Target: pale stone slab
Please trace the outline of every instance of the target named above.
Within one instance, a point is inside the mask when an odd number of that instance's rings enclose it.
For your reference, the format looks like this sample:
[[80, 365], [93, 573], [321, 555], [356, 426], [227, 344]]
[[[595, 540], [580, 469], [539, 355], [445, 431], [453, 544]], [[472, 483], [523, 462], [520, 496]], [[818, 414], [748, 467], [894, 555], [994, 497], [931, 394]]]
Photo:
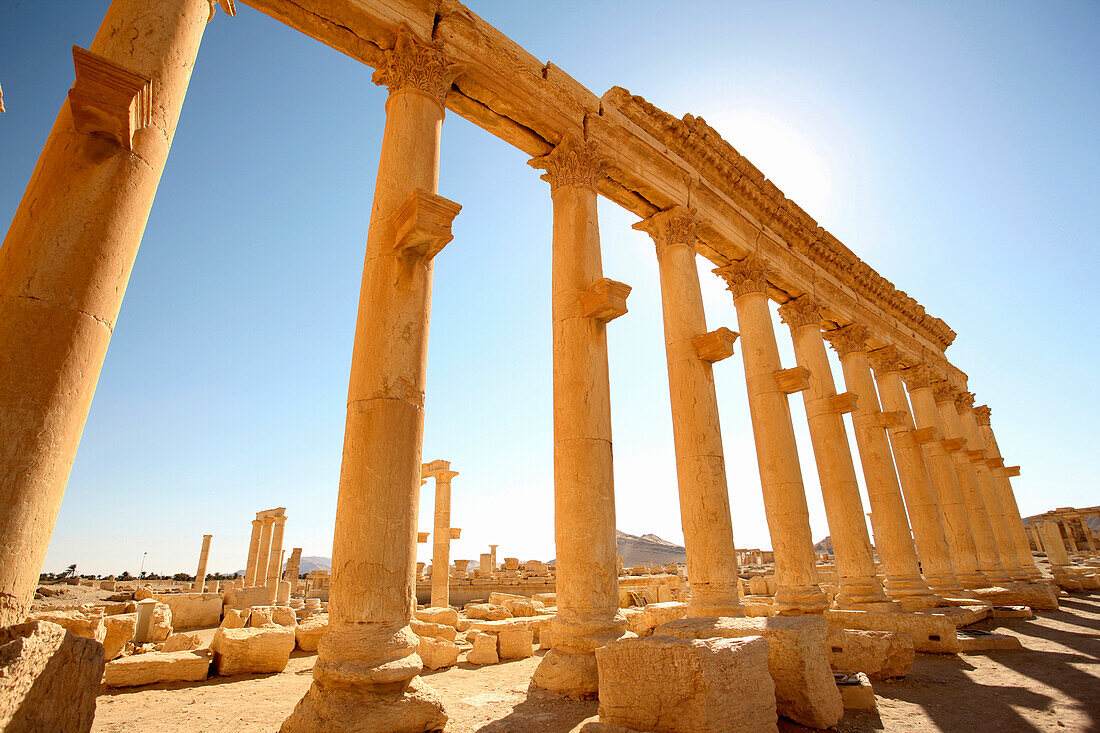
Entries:
[[171, 610], [172, 626], [177, 629], [186, 629], [216, 626], [220, 623], [222, 611], [223, 601], [221, 594], [193, 593], [180, 593], [176, 594], [154, 594], [154, 599], [169, 606]]
[[448, 607], [429, 607], [415, 611], [414, 616], [417, 620], [429, 623], [436, 624], [445, 625], [457, 628], [459, 617], [458, 613], [455, 609]]
[[647, 626], [651, 630], [671, 621], [684, 618], [687, 612], [687, 604], [682, 602], [672, 601], [667, 602], [647, 604], [643, 609], [646, 619]]
[[318, 614], [302, 621], [295, 628], [296, 645], [301, 651], [313, 652], [317, 651], [319, 641], [328, 628], [329, 622], [328, 614]]
[[502, 606], [491, 604], [472, 604], [466, 607], [466, 615], [468, 619], [475, 620], [501, 620], [511, 618], [512, 614]]
[[197, 650], [159, 651], [132, 655], [107, 663], [103, 683], [109, 687], [131, 687], [168, 682], [198, 681], [207, 679], [209, 673], [212, 655], [209, 649]]
[[451, 641], [435, 639], [428, 637], [421, 637], [418, 650], [419, 655], [428, 669], [434, 670], [452, 666], [457, 663], [460, 651], [459, 647]]
[[1027, 606], [1034, 610], [1058, 610], [1057, 595], [1051, 586], [1045, 583], [1030, 583], [1004, 587], [981, 588], [970, 591], [974, 596], [999, 606]]
[[877, 710], [877, 703], [871, 682], [867, 675], [861, 672], [842, 675], [838, 675], [837, 686], [840, 691], [845, 710], [873, 711]]
[[498, 655], [500, 660], [521, 659], [533, 656], [533, 634], [531, 630], [526, 628], [514, 628], [500, 631], [497, 636], [498, 642]]
[[415, 633], [419, 636], [445, 640], [453, 642], [456, 638], [457, 632], [453, 626], [435, 623], [420, 621], [413, 618], [410, 622], [410, 626]]
[[473, 640], [473, 647], [471, 651], [467, 653], [466, 661], [471, 664], [481, 665], [496, 664], [500, 661], [497, 649], [497, 638], [495, 634], [485, 633], [478, 633]]
[[861, 672], [870, 677], [881, 679], [894, 679], [904, 677], [908, 672], [915, 658], [915, 652], [912, 639], [908, 634], [889, 632], [835, 629], [828, 629], [826, 641], [829, 661], [833, 671], [850, 673]]
[[49, 622], [32, 620], [22, 624], [0, 628], [0, 730], [13, 732], [30, 731], [71, 731], [78, 733], [90, 731], [95, 713], [97, 695], [104, 667], [104, 654], [102, 645], [93, 639], [75, 636], [59, 625]]
[[137, 613], [128, 613], [106, 616], [103, 620], [105, 631], [105, 636], [103, 642], [106, 660], [116, 659], [125, 648], [126, 644], [133, 640], [137, 621]]
[[295, 631], [285, 626], [272, 625], [267, 627], [235, 629], [218, 628], [209, 647], [214, 653], [214, 666], [216, 674], [223, 676], [258, 673], [277, 673], [284, 669], [295, 646]]
[[164, 652], [173, 652], [186, 651], [196, 649], [201, 645], [201, 638], [196, 634], [189, 634], [175, 633], [157, 647], [157, 651]]
[[28, 621], [45, 621], [58, 624], [75, 636], [94, 640], [103, 643], [106, 636], [106, 630], [102, 613], [98, 614], [88, 613], [74, 609], [57, 611], [45, 611], [33, 613], [28, 616]]
[[635, 634], [640, 637], [648, 635], [652, 632], [652, 628], [649, 624], [645, 611], [640, 608], [633, 607], [629, 608], [624, 608], [620, 611], [626, 619], [627, 623], [627, 630]]
[[837, 723], [843, 715], [843, 708], [826, 653], [826, 623], [822, 618], [815, 616], [793, 617], [777, 616], [765, 618], [680, 619], [657, 628], [654, 633], [686, 638], [697, 638], [763, 636], [768, 642], [770, 652], [768, 667], [775, 686], [776, 706], [779, 714], [809, 727], [826, 728]]
[[248, 612], [226, 607], [220, 626], [231, 629], [244, 628], [247, 623]]
[[528, 617], [540, 615], [544, 612], [544, 605], [525, 598], [523, 599], [506, 599], [503, 605], [505, 609], [515, 617]]
[[651, 636], [644, 638], [629, 638], [613, 642], [596, 650], [599, 680], [599, 714], [601, 723], [657, 733], [749, 733], [778, 731], [773, 683], [768, 673], [768, 643], [758, 636], [740, 639], [714, 638], [703, 640]]
[[892, 613], [844, 610], [827, 610], [823, 613], [830, 628], [899, 632], [908, 634], [913, 638], [914, 647], [917, 652], [937, 653], [956, 653], [961, 650], [956, 633], [956, 627], [952, 620], [944, 616], [925, 613]]

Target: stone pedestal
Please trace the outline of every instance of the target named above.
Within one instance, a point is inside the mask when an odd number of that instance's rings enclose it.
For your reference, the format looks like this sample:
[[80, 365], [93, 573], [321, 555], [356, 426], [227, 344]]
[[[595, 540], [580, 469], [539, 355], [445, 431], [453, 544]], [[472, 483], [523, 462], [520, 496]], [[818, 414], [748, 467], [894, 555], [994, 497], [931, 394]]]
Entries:
[[445, 97], [457, 70], [436, 46], [418, 43], [403, 29], [374, 78], [390, 90], [367, 244], [353, 352], [334, 540], [328, 631], [320, 641], [312, 687], [282, 727], [283, 733], [342, 729], [353, 719], [359, 731], [419, 732], [444, 728], [447, 719], [439, 696], [417, 677], [422, 667], [418, 638], [409, 625], [414, 610], [417, 519], [421, 467], [427, 347], [433, 258], [451, 238], [450, 224], [460, 207], [437, 195], [440, 139]]
[[806, 370], [809, 388], [802, 391], [814, 454], [833, 546], [840, 588], [834, 601], [835, 607], [883, 610], [899, 610], [886, 595], [876, 574], [864, 512], [842, 415], [855, 407], [855, 396], [849, 393], [837, 395], [822, 335], [820, 307], [811, 295], [803, 295], [784, 304], [778, 311], [791, 330], [798, 366]]
[[[89, 50], [76, 49], [77, 82], [62, 106], [0, 249], [0, 385], [0, 558], [0, 626], [23, 622], [32, 600], [69, 474], [142, 235], [173, 137], [202, 35], [210, 16], [209, 0], [113, 0]], [[112, 105], [125, 95], [129, 105]]]
[[536, 686], [574, 696], [596, 694], [598, 682], [594, 649], [624, 636], [626, 623], [619, 610], [618, 580], [615, 573], [616, 539], [606, 322], [626, 311], [623, 293], [616, 297], [602, 273], [596, 189], [603, 164], [593, 146], [568, 133], [549, 155], [530, 161], [533, 166], [547, 170], [553, 201], [553, 265], [552, 276], [555, 526], [558, 611], [551, 624], [553, 645], [539, 664], [532, 681]]
[[196, 592], [203, 592], [206, 580], [207, 566], [209, 552], [212, 535], [204, 535], [195, 580], [192, 586], [192, 590]]
[[764, 263], [752, 254], [745, 259], [714, 271], [726, 280], [733, 297], [738, 319], [750, 410], [767, 520], [773, 547], [778, 588], [773, 604], [780, 613], [793, 615], [821, 612], [829, 601], [817, 586], [813, 548], [804, 489], [788, 402], [788, 394], [807, 388], [805, 369], [782, 370], [766, 293], [767, 275]]
[[260, 548], [260, 540], [262, 531], [263, 521], [258, 518], [252, 521], [252, 532], [249, 547], [249, 552], [245, 570], [244, 585], [250, 587], [256, 585], [257, 564]]
[[841, 359], [845, 385], [857, 399], [852, 415], [855, 436], [862, 466], [871, 510], [871, 521], [877, 550], [886, 579], [884, 588], [892, 599], [902, 601], [905, 608], [910, 609], [933, 606], [939, 600], [922, 577], [886, 430], [891, 425], [903, 426], [903, 417], [894, 413], [883, 412], [877, 395], [866, 350], [867, 332], [861, 325], [853, 324], [825, 334]]
[[681, 516], [692, 593], [687, 615], [694, 617], [717, 617], [745, 615], [738, 596], [738, 566], [733, 537], [724, 458], [712, 363], [732, 354], [733, 333], [726, 328], [708, 334], [696, 264], [695, 240], [696, 220], [693, 213], [678, 206], [636, 224], [634, 228], [648, 232], [656, 244], [661, 286], [665, 341], [669, 378]]

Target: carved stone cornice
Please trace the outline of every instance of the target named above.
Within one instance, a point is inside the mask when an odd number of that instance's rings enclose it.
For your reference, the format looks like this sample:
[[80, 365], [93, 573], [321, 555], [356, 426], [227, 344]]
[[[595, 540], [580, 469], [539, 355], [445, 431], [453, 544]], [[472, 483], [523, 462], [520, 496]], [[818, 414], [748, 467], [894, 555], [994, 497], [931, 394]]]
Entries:
[[805, 326], [812, 326], [820, 330], [822, 326], [821, 308], [819, 303], [812, 295], [803, 295], [799, 297], [789, 300], [779, 307], [778, 311], [781, 318], [793, 331]]
[[957, 408], [961, 410], [966, 410], [974, 408], [975, 395], [970, 392], [962, 391], [955, 395], [954, 400]]
[[754, 293], [767, 294], [767, 268], [763, 260], [754, 253], [742, 259], [723, 267], [715, 268], [713, 272], [723, 278], [727, 284], [727, 288], [732, 294], [735, 301], [745, 294]]
[[695, 251], [696, 235], [699, 224], [696, 213], [690, 209], [677, 205], [666, 210], [661, 211], [646, 219], [633, 225], [633, 229], [647, 232], [653, 238], [659, 253], [671, 245], [686, 245]]
[[937, 377], [932, 373], [930, 367], [924, 363], [919, 363], [903, 370], [902, 375], [908, 389], [912, 391], [919, 389], [932, 387], [933, 383], [937, 381]]
[[896, 347], [892, 345], [889, 345], [881, 348], [869, 351], [868, 355], [871, 365], [876, 377], [881, 377], [888, 373], [897, 372], [901, 372], [906, 369], [906, 365], [901, 358]]
[[547, 171], [540, 178], [550, 183], [552, 191], [564, 186], [574, 185], [587, 187], [595, 191], [598, 182], [603, 175], [606, 162], [599, 154], [595, 143], [582, 140], [570, 131], [564, 135], [559, 143], [549, 154], [531, 159], [527, 162], [531, 167]]
[[824, 338], [828, 341], [841, 358], [852, 352], [866, 352], [868, 333], [863, 326], [853, 323], [834, 330], [828, 331], [823, 334]]
[[442, 51], [444, 41], [438, 40], [425, 44], [415, 39], [410, 29], [403, 24], [398, 32], [394, 48], [385, 52], [385, 63], [374, 72], [372, 80], [375, 84], [387, 86], [391, 94], [398, 91], [413, 90], [423, 92], [443, 104], [455, 78], [465, 70], [465, 65], [451, 62]]
[[990, 426], [990, 416], [991, 410], [988, 406], [982, 405], [974, 408], [974, 413], [978, 426]]
[[947, 402], [954, 403], [958, 394], [958, 390], [947, 381], [935, 381], [932, 384], [934, 398], [937, 404]]

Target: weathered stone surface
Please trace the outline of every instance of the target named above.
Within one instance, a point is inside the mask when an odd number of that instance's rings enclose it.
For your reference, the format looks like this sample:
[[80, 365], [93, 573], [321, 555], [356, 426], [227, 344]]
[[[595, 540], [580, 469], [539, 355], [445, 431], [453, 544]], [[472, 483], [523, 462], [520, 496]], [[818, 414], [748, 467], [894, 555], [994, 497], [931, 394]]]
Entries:
[[497, 649], [497, 638], [495, 634], [485, 633], [479, 633], [473, 640], [473, 647], [471, 651], [467, 653], [466, 661], [471, 664], [484, 665], [495, 664], [500, 661]]
[[913, 640], [914, 647], [917, 652], [938, 653], [956, 653], [961, 650], [957, 637], [955, 624], [951, 619], [945, 616], [926, 613], [897, 613], [839, 610], [826, 610], [824, 616], [830, 628], [877, 631], [890, 631], [910, 634]]
[[652, 636], [615, 641], [596, 650], [599, 678], [600, 722], [636, 730], [663, 733], [739, 733], [778, 730], [773, 683], [768, 673], [768, 643], [758, 636], [739, 639], [717, 638], [701, 640]]
[[146, 585], [139, 588], [134, 592], [134, 600], [137, 601], [153, 598], [154, 592], [151, 586]]
[[253, 607], [249, 612], [247, 628], [260, 628], [274, 624], [273, 613], [272, 607], [268, 606], [266, 607]]
[[103, 622], [105, 630], [105, 637], [103, 643], [106, 659], [111, 660], [119, 656], [125, 648], [126, 644], [133, 640], [137, 619], [137, 613], [126, 613], [103, 617]]
[[826, 622], [817, 616], [793, 617], [776, 616], [763, 618], [680, 619], [658, 627], [654, 633], [685, 638], [697, 638], [763, 636], [769, 644], [769, 670], [775, 685], [776, 706], [779, 714], [803, 725], [818, 728], [827, 728], [837, 723], [843, 715], [843, 707], [826, 654]]
[[489, 596], [489, 604], [492, 605], [504, 606], [506, 601], [511, 600], [518, 600], [522, 601], [531, 600], [526, 596], [501, 592], [491, 592]]
[[535, 602], [529, 599], [508, 599], [503, 604], [505, 609], [514, 617], [529, 617], [542, 614], [544, 608], [543, 604]]
[[643, 608], [646, 618], [647, 625], [651, 630], [671, 621], [684, 618], [687, 612], [687, 604], [682, 602], [672, 601], [667, 602], [648, 604]]
[[458, 611], [450, 607], [429, 607], [417, 610], [414, 615], [417, 620], [424, 622], [449, 626], [457, 628], [459, 619]]
[[513, 629], [527, 629], [531, 631], [535, 640], [540, 640], [542, 632], [547, 631], [553, 618], [552, 614], [530, 617], [512, 618], [494, 621], [476, 621], [471, 624], [471, 629], [493, 633], [499, 633], [504, 630]]
[[826, 640], [830, 665], [835, 672], [861, 672], [876, 679], [891, 679], [905, 677], [916, 657], [912, 639], [908, 634], [891, 632], [833, 629], [829, 629]]
[[172, 626], [177, 629], [186, 629], [216, 626], [220, 623], [223, 603], [221, 594], [191, 593], [176, 593], [172, 594], [156, 594], [152, 597], [159, 602], [167, 604], [171, 610]]
[[1027, 583], [1006, 587], [976, 588], [969, 592], [976, 597], [1000, 606], [1008, 606], [1012, 605], [1027, 606], [1035, 610], [1058, 610], [1058, 603], [1056, 594], [1051, 586], [1045, 583]]
[[167, 682], [198, 681], [208, 677], [212, 655], [209, 649], [201, 650], [175, 650], [151, 652], [133, 655], [112, 661], [106, 665], [104, 684], [110, 687], [130, 687]]
[[38, 621], [46, 621], [60, 625], [75, 636], [94, 640], [103, 643], [106, 636], [106, 630], [104, 624], [104, 617], [102, 613], [87, 613], [81, 610], [71, 609], [56, 611], [43, 611], [30, 614], [27, 620]]
[[459, 647], [450, 641], [421, 636], [418, 651], [425, 667], [434, 670], [452, 666], [457, 663], [460, 651]]
[[248, 613], [247, 611], [243, 612], [232, 608], [226, 608], [220, 625], [221, 627], [230, 629], [243, 628], [246, 626]]
[[[284, 733], [299, 731], [334, 733], [409, 733], [425, 731], [442, 731], [448, 721], [440, 696], [417, 675], [403, 691], [375, 691], [365, 685], [334, 688], [321, 688], [315, 681], [297, 707], [293, 715], [280, 730]], [[354, 711], [369, 711], [368, 715], [353, 715]]]
[[626, 619], [627, 623], [627, 630], [635, 634], [640, 637], [648, 635], [652, 632], [652, 628], [649, 624], [645, 611], [640, 608], [630, 607], [632, 608], [624, 608], [620, 611]]
[[214, 652], [214, 667], [216, 674], [223, 676], [257, 673], [277, 673], [284, 669], [295, 646], [295, 631], [287, 627], [273, 625], [259, 628], [227, 629], [219, 627], [209, 647]]
[[867, 675], [862, 672], [841, 675], [837, 682], [845, 710], [877, 710], [877, 703], [871, 682]]
[[466, 608], [467, 618], [473, 620], [501, 620], [511, 618], [512, 614], [502, 606], [490, 604], [472, 604]]
[[188, 634], [174, 633], [164, 642], [158, 645], [157, 651], [164, 652], [173, 652], [186, 651], [196, 649], [201, 645], [201, 640], [197, 634]]
[[329, 622], [328, 614], [318, 614], [304, 620], [295, 627], [296, 646], [303, 651], [312, 652], [317, 651], [319, 641], [328, 628]]
[[533, 635], [531, 629], [518, 628], [503, 630], [497, 635], [498, 645], [498, 656], [500, 660], [517, 659], [527, 658], [533, 655]]
[[414, 632], [419, 636], [446, 640], [452, 642], [456, 639], [457, 631], [453, 626], [427, 622], [411, 619], [410, 626]]
[[173, 631], [173, 615], [168, 605], [158, 601], [152, 610], [151, 621], [147, 641], [155, 643], [167, 640]]
[[45, 731], [60, 731], [78, 733], [90, 731], [95, 713], [96, 701], [105, 661], [102, 645], [93, 639], [75, 636], [58, 624], [36, 620], [7, 627], [0, 627], [0, 731], [15, 733]]

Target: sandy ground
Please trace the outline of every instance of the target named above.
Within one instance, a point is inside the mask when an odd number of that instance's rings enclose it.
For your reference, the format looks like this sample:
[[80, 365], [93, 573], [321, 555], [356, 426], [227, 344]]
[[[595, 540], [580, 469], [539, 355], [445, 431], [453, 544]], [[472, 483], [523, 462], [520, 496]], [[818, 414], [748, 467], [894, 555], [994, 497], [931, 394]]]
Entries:
[[[875, 684], [879, 712], [846, 716], [835, 729], [852, 733], [868, 731], [964, 731], [968, 733], [1034, 731], [1100, 731], [1100, 593], [1062, 597], [1060, 612], [1042, 612], [1033, 620], [986, 621], [976, 626], [1017, 635], [1026, 649], [954, 656], [919, 655], [908, 677], [900, 682]], [[297, 654], [283, 673], [275, 675], [212, 679], [198, 685], [162, 685], [123, 691], [105, 689], [100, 697], [93, 732], [153, 730], [163, 733], [183, 731], [275, 731], [310, 685], [315, 655]], [[540, 656], [529, 659], [481, 668], [465, 665], [424, 675], [426, 680], [442, 695], [451, 718], [447, 733], [565, 733], [596, 712], [596, 702], [572, 702], [526, 689]], [[782, 731], [808, 730], [781, 720]], [[200, 632], [205, 640], [213, 633]]]

